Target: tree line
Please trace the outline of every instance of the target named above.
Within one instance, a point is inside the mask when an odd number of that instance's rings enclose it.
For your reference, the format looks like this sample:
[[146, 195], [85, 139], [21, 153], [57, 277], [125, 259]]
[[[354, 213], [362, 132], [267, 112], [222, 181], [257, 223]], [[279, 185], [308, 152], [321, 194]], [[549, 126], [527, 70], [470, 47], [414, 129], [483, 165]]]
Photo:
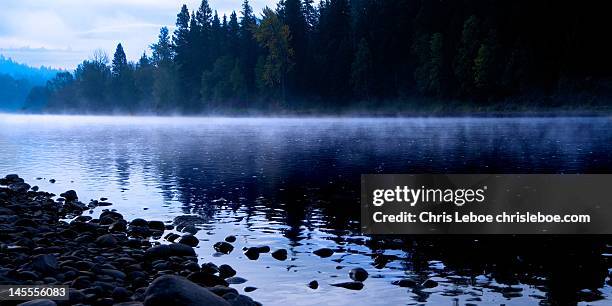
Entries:
[[111, 58], [100, 51], [81, 63], [74, 72], [61, 72], [44, 86], [34, 88], [27, 99], [33, 104], [45, 104], [49, 111], [185, 113], [303, 110], [313, 109], [318, 111], [348, 109], [364, 102], [374, 106], [392, 102], [400, 109], [405, 101], [418, 101], [412, 108], [457, 101], [477, 107], [503, 102], [508, 105], [538, 103], [547, 105], [593, 103], [607, 103], [612, 92], [612, 50], [607, 35], [612, 23], [602, 2], [590, 1], [579, 4], [567, 1], [459, 0], [455, 1], [403, 0], [324, 0], [317, 3], [312, 0], [280, 0], [275, 9], [265, 8], [258, 17], [246, 0], [239, 11], [221, 17], [203, 0], [198, 8], [192, 11], [184, 4], [177, 16], [175, 29], [162, 28], [157, 39], [137, 62], [128, 62], [121, 42]]

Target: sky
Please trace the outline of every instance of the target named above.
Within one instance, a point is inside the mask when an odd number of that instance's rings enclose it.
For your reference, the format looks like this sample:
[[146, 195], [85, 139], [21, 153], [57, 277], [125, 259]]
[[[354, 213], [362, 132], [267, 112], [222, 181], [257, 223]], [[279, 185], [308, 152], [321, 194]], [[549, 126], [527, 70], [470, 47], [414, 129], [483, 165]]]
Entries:
[[[187, 4], [190, 11], [198, 8], [201, 0], [27, 0], [1, 0], [0, 5], [0, 54], [22, 63], [37, 67], [43, 65], [49, 67], [73, 70], [84, 59], [90, 58], [95, 50], [102, 49], [111, 57], [118, 42], [122, 43], [129, 60], [137, 60], [145, 50], [150, 54], [148, 46], [156, 40], [159, 29], [163, 26], [173, 27], [182, 4]], [[218, 11], [220, 17], [224, 14], [229, 15], [233, 9], [238, 13], [243, 0], [209, 0], [210, 6]], [[258, 16], [266, 5], [275, 8], [277, 0], [249, 0]]]

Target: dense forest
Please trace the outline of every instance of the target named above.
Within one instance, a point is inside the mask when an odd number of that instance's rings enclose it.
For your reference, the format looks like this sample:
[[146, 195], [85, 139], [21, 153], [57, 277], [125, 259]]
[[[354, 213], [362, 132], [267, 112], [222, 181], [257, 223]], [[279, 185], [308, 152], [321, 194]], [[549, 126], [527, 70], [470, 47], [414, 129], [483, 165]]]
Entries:
[[45, 67], [34, 68], [23, 64], [18, 63], [9, 58], [0, 55], [0, 111], [14, 111], [22, 108], [27, 97], [34, 86], [44, 86], [46, 82], [54, 77], [60, 71]]
[[61, 72], [44, 86], [34, 88], [27, 99], [31, 105], [46, 105], [45, 110], [57, 112], [188, 113], [238, 113], [256, 110], [265, 112], [300, 111], [339, 111], [354, 108], [376, 109], [386, 105], [396, 110], [466, 107], [483, 110], [491, 106], [514, 109], [538, 107], [577, 106], [608, 107], [612, 91], [612, 49], [609, 36], [612, 22], [604, 1], [581, 1], [441, 0], [281, 0], [274, 9], [266, 8], [257, 15], [246, 0], [238, 12], [220, 16], [204, 1], [192, 11], [184, 5], [177, 16], [174, 29], [162, 28], [157, 41], [150, 46], [151, 55], [146, 53], [136, 62], [128, 62], [122, 44], [118, 44], [112, 58], [100, 51], [81, 63], [73, 73]]

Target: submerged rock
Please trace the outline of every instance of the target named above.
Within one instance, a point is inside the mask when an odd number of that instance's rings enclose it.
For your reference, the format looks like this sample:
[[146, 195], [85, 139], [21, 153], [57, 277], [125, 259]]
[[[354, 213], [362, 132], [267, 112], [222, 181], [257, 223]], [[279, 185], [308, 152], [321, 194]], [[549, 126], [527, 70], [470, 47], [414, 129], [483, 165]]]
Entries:
[[334, 253], [334, 251], [328, 248], [323, 248], [313, 251], [314, 254], [323, 258], [326, 258], [332, 256]]
[[315, 280], [312, 281], [308, 283], [308, 287], [312, 289], [317, 289], [319, 286], [318, 282]]
[[365, 269], [358, 267], [359, 268], [354, 268], [349, 271], [349, 276], [352, 280], [361, 282], [367, 279], [369, 274], [368, 273]]
[[438, 286], [438, 282], [435, 281], [430, 279], [426, 279], [421, 285], [422, 287], [427, 288], [433, 288], [437, 286]]
[[259, 257], [259, 252], [257, 248], [255, 247], [248, 247], [244, 252], [244, 254], [248, 259], [253, 260], [257, 260]]
[[247, 282], [247, 280], [241, 277], [229, 277], [231, 278], [227, 278], [226, 280], [228, 284], [241, 284]]
[[278, 249], [271, 253], [272, 257], [278, 260], [282, 261], [286, 260], [288, 255], [287, 250], [283, 249]]
[[232, 252], [234, 248], [230, 243], [223, 241], [222, 242], [218, 242], [213, 245], [215, 246], [213, 246], [216, 251], [224, 254], [228, 254]]
[[333, 284], [330, 285], [332, 286], [339, 287], [352, 290], [361, 290], [363, 287], [364, 286], [362, 282], [354, 281], [352, 282], [345, 282]]
[[172, 244], [168, 245], [161, 245], [152, 247], [146, 250], [145, 257], [149, 259], [160, 259], [168, 258], [172, 256], [196, 256], [196, 254], [192, 247], [188, 246], [184, 244]]
[[396, 285], [400, 287], [404, 287], [413, 288], [417, 287], [418, 284], [413, 280], [411, 279], [400, 279], [402, 280], [397, 280], [392, 282], [393, 285]]

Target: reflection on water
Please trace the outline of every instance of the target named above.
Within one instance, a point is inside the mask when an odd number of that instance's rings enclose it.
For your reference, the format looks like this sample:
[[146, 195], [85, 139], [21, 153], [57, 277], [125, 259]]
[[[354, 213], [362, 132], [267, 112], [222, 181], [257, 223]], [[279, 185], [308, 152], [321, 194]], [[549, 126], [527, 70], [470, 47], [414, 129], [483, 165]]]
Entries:
[[[56, 193], [75, 188], [82, 200], [106, 197], [128, 218], [171, 220], [177, 215], [197, 213], [207, 218], [197, 235], [201, 242], [197, 250], [202, 260], [231, 264], [248, 282], [237, 287], [252, 286], [260, 288], [249, 295], [265, 304], [309, 305], [315, 303], [335, 305], [360, 304], [416, 304], [427, 302], [434, 305], [497, 304], [515, 305], [552, 304], [562, 301], [610, 304], [611, 287], [605, 284], [610, 269], [608, 238], [455, 237], [451, 238], [393, 237], [364, 237], [359, 234], [359, 182], [361, 173], [609, 173], [612, 169], [612, 122], [607, 118], [520, 118], [342, 119], [131, 118], [47, 116], [0, 116], [0, 168], [3, 174], [14, 172], [45, 189]], [[257, 245], [289, 249], [289, 260], [282, 262], [265, 255], [252, 262], [240, 253], [241, 247]], [[349, 280], [347, 271], [356, 266], [364, 267], [370, 274], [362, 290], [354, 292], [328, 285]], [[236, 250], [227, 256], [213, 257], [213, 244], [230, 234], [237, 235]], [[405, 278], [421, 281], [433, 279], [440, 284], [432, 289], [413, 289], [396, 286], [390, 282]], [[332, 257], [321, 259], [310, 252], [321, 247], [328, 247], [337, 251]], [[319, 280], [320, 288], [314, 291], [305, 285], [312, 280]]]

